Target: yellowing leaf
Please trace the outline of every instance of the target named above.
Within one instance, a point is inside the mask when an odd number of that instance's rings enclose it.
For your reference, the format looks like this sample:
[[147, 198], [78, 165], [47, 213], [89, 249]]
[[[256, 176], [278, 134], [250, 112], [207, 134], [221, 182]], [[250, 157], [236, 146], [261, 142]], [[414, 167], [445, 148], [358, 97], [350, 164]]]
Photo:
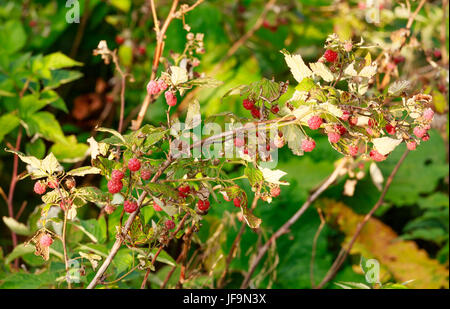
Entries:
[[188, 81], [188, 77], [186, 69], [176, 66], [172, 66], [170, 67], [171, 77], [171, 81], [173, 85], [176, 85], [187, 82]]
[[372, 140], [373, 143], [375, 148], [380, 154], [385, 155], [386, 155], [393, 151], [402, 141], [401, 139], [395, 139], [388, 137], [382, 137], [380, 138], [376, 138]]
[[289, 185], [289, 183], [284, 181], [280, 181], [279, 179], [287, 174], [286, 172], [279, 170], [272, 170], [267, 168], [263, 168], [259, 167], [263, 175], [265, 181], [271, 183], [281, 185]]
[[325, 64], [320, 62], [315, 62], [317, 63], [310, 63], [309, 65], [314, 73], [315, 74], [319, 76], [324, 80], [327, 82], [330, 82], [334, 80], [334, 76], [332, 72], [330, 70]]
[[313, 74], [313, 73], [309, 67], [305, 64], [300, 54], [295, 55], [291, 55], [286, 51], [281, 51], [284, 55], [285, 56], [285, 60], [293, 75], [296, 81], [300, 83], [304, 78], [309, 77]]

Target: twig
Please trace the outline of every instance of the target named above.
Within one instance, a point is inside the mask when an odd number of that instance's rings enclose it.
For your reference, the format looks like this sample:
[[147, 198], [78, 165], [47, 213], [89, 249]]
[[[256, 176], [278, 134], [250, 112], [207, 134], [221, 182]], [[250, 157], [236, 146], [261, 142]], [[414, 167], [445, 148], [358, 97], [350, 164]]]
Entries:
[[325, 225], [325, 220], [323, 216], [322, 211], [320, 208], [317, 209], [320, 219], [321, 222], [318, 229], [315, 234], [313, 241], [313, 245], [312, 249], [310, 265], [310, 277], [311, 285], [314, 289], [315, 285], [314, 276], [314, 263], [316, 254], [317, 242], [321, 232]]
[[377, 209], [380, 207], [384, 200], [384, 198], [393, 180], [401, 165], [409, 153], [409, 149], [406, 149], [402, 156], [395, 166], [387, 180], [384, 187], [382, 192], [377, 202], [374, 206], [370, 211], [358, 225], [353, 236], [346, 249], [342, 248], [339, 253], [336, 259], [329, 270], [326, 275], [321, 282], [316, 288], [320, 289], [334, 277], [349, 253], [357, 238], [361, 232], [363, 228], [370, 219]]
[[68, 285], [68, 289], [71, 289], [71, 282], [70, 278], [67, 278], [67, 275], [69, 271], [69, 263], [67, 251], [66, 241], [66, 237], [67, 219], [67, 211], [64, 211], [64, 217], [63, 226], [62, 239], [64, 255], [65, 264], [66, 276], [66, 280]]
[[316, 191], [309, 196], [307, 200], [297, 212], [271, 236], [269, 240], [260, 248], [256, 257], [252, 262], [241, 286], [242, 289], [248, 287], [251, 277], [260, 261], [268, 250], [271, 244], [275, 242], [279, 237], [288, 232], [289, 228], [298, 220], [309, 207], [320, 195], [323, 192], [336, 180], [347, 161], [344, 157], [327, 179], [320, 185]]
[[192, 226], [187, 229], [187, 230], [183, 238], [184, 242], [182, 251], [180, 255], [181, 256], [180, 260], [181, 266], [180, 277], [178, 282], [176, 286], [177, 290], [182, 288], [185, 281], [186, 273], [186, 261], [188, 252], [191, 245], [192, 234], [193, 230], [193, 226]]
[[88, 17], [89, 17], [89, 10], [90, 0], [86, 0], [84, 6], [84, 10], [80, 25], [77, 30], [77, 31], [72, 48], [70, 55], [71, 58], [75, 58], [77, 54], [79, 46], [82, 40]]

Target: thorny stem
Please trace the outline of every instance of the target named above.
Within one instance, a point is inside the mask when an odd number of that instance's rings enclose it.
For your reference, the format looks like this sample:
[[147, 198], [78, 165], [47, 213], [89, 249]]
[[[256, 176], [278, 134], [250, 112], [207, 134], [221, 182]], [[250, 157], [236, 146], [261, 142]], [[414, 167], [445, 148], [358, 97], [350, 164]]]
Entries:
[[382, 205], [385, 196], [391, 184], [401, 165], [409, 153], [409, 149], [406, 149], [402, 156], [395, 166], [388, 178], [386, 182], [382, 192], [377, 202], [370, 211], [358, 225], [347, 247], [341, 249], [336, 259], [324, 278], [316, 288], [319, 289], [321, 288], [333, 278], [347, 257], [356, 240], [361, 232], [363, 228], [373, 215], [378, 208]]

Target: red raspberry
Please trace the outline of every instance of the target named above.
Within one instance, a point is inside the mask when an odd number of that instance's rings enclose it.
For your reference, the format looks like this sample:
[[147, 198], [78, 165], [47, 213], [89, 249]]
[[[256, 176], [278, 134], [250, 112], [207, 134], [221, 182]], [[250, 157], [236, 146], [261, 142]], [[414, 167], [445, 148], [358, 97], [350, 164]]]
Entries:
[[343, 121], [347, 121], [348, 120], [350, 116], [350, 112], [345, 110], [344, 109], [342, 117], [339, 118]]
[[348, 41], [344, 43], [344, 48], [347, 52], [351, 52], [353, 47], [353, 45], [351, 41]]
[[135, 201], [131, 201], [127, 200], [124, 203], [124, 208], [125, 212], [129, 213], [133, 213], [138, 207], [137, 203]]
[[310, 152], [315, 148], [316, 144], [314, 140], [312, 139], [304, 139], [302, 142], [302, 147], [303, 151], [308, 152]]
[[428, 121], [432, 121], [434, 116], [434, 112], [431, 108], [427, 108], [423, 113], [423, 118]]
[[413, 140], [411, 140], [407, 142], [406, 143], [408, 150], [412, 151], [415, 150], [417, 145], [415, 141]]
[[309, 128], [313, 130], [317, 130], [323, 122], [322, 118], [319, 118], [321, 117], [315, 115], [308, 119], [307, 123], [308, 123]]
[[112, 194], [118, 193], [122, 190], [123, 186], [123, 183], [120, 181], [111, 180], [107, 182], [108, 191]]
[[46, 185], [43, 183], [39, 181], [34, 184], [34, 192], [41, 195], [45, 193], [46, 189]]
[[66, 188], [70, 190], [71, 189], [75, 187], [76, 186], [76, 182], [74, 178], [72, 177], [65, 179], [65, 184]]
[[381, 154], [377, 151], [374, 149], [370, 151], [370, 156], [373, 160], [378, 162], [383, 161], [386, 159], [386, 156], [385, 156]]
[[56, 178], [56, 180], [49, 180], [47, 185], [48, 185], [49, 188], [56, 189], [58, 186], [59, 182]]
[[329, 132], [328, 134], [328, 138], [331, 144], [332, 143], [336, 143], [340, 140], [340, 136], [341, 137], [339, 133], [333, 132]]
[[165, 81], [161, 79], [157, 81], [159, 89], [161, 90], [159, 91], [165, 91], [168, 87], [168, 86], [165, 82]]
[[353, 116], [350, 116], [349, 119], [349, 123], [352, 127], [353, 126], [357, 125], [358, 120], [357, 117]]
[[418, 138], [422, 138], [427, 132], [426, 129], [419, 127], [415, 127], [413, 130], [413, 132]]
[[117, 43], [119, 45], [123, 44], [125, 40], [122, 36], [118, 35], [115, 37], [116, 44]]
[[247, 148], [246, 147], [243, 151], [244, 154], [248, 155], [249, 152]]
[[115, 210], [116, 209], [113, 205], [109, 204], [108, 203], [105, 207], [105, 212], [108, 214], [112, 214]]
[[392, 135], [395, 134], [396, 130], [396, 129], [393, 125], [389, 124], [388, 123], [385, 127], [386, 130], [388, 134]]
[[253, 101], [252, 101], [248, 99], [244, 99], [243, 102], [243, 107], [248, 110], [252, 110], [254, 107], [255, 106]]
[[282, 148], [284, 146], [285, 142], [284, 138], [279, 136], [276, 136], [274, 139], [274, 143], [275, 147], [280, 148]]
[[142, 170], [141, 173], [141, 178], [144, 180], [149, 180], [151, 177], [151, 171], [147, 170]]
[[326, 50], [326, 52], [324, 54], [324, 58], [329, 62], [334, 62], [336, 61], [338, 57], [338, 53], [332, 50]]
[[160, 212], [158, 211], [162, 211], [162, 207], [161, 209], [160, 205], [157, 204], [155, 200], [153, 203], [153, 207], [155, 211]]
[[358, 147], [356, 146], [350, 145], [349, 148], [349, 152], [350, 156], [356, 156], [358, 153]]
[[29, 26], [33, 28], [34, 27], [37, 25], [37, 21], [33, 20], [30, 20], [29, 22]]
[[266, 147], [266, 151], [270, 151], [271, 149], [271, 148], [270, 144], [267, 144]]
[[186, 193], [188, 193], [190, 190], [191, 189], [189, 185], [185, 185], [187, 186], [182, 186], [178, 188], [179, 192]]
[[251, 109], [251, 113], [253, 117], [259, 119], [261, 116], [260, 110], [256, 107], [254, 107]]
[[135, 172], [139, 170], [141, 166], [141, 165], [140, 161], [136, 158], [133, 158], [128, 161], [128, 169], [133, 172]]
[[336, 124], [334, 127], [335, 130], [339, 132], [338, 133], [341, 135], [344, 135], [347, 131], [347, 130], [344, 126], [340, 124]]
[[442, 54], [440, 50], [436, 49], [437, 50], [434, 50], [433, 54], [435, 58], [440, 59], [442, 56]]
[[202, 201], [204, 200], [199, 200], [197, 204], [199, 210], [204, 211], [208, 210], [210, 206], [210, 202], [208, 200]]
[[188, 195], [182, 192], [178, 192], [178, 196], [181, 198], [186, 198], [187, 196]]
[[427, 133], [426, 132], [422, 138], [422, 141], [428, 141], [430, 138], [429, 134]]
[[43, 247], [48, 247], [53, 243], [53, 239], [47, 234], [45, 234], [41, 236], [40, 241], [40, 245]]
[[233, 199], [234, 206], [239, 208], [240, 206], [241, 208], [241, 201], [240, 199], [236, 197], [236, 198]]
[[144, 55], [146, 54], [146, 50], [145, 46], [139, 46], [138, 48], [138, 52], [140, 55]]
[[280, 187], [278, 186], [279, 187], [275, 187], [271, 188], [270, 193], [272, 197], [276, 197], [280, 195], [281, 191]]
[[235, 146], [239, 148], [240, 147], [244, 146], [245, 144], [245, 140], [240, 138], [235, 138], [234, 143]]
[[165, 94], [166, 101], [169, 106], [175, 106], [177, 103], [177, 99], [174, 93], [170, 91], [166, 91]]
[[372, 120], [374, 119], [369, 119], [368, 122], [368, 126], [372, 128], [372, 126], [373, 128], [375, 124], [376, 126], [376, 121]]
[[365, 128], [365, 129], [368, 134], [368, 135], [372, 136], [373, 135], [373, 131], [372, 128], [368, 127]]
[[60, 207], [63, 211], [65, 211], [70, 208], [71, 205], [71, 201], [66, 199], [63, 200], [59, 203]]
[[147, 84], [147, 91], [148, 95], [154, 95], [158, 94], [161, 90], [158, 83], [156, 81], [152, 80]]
[[118, 170], [113, 170], [111, 174], [111, 179], [115, 181], [119, 181], [123, 179], [124, 177], [124, 173], [122, 171]]
[[166, 228], [169, 230], [171, 230], [175, 228], [175, 223], [171, 220], [167, 220], [165, 223]]
[[272, 105], [271, 108], [271, 112], [274, 114], [278, 114], [278, 113], [280, 110], [279, 106], [277, 105]]
[[400, 55], [401, 56], [397, 56], [393, 58], [394, 63], [397, 64], [401, 63], [405, 61], [405, 57]]

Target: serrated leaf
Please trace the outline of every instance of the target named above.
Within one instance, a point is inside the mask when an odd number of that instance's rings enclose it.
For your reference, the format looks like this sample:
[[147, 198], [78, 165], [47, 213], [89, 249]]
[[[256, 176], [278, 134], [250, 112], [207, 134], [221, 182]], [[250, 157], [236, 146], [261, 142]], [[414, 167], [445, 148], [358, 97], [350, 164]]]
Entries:
[[176, 66], [171, 66], [170, 69], [171, 74], [170, 76], [172, 84], [176, 86], [177, 85], [184, 83], [188, 81], [188, 75], [186, 70], [187, 69]]
[[261, 171], [265, 181], [273, 184], [282, 185], [289, 185], [289, 183], [285, 181], [280, 181], [280, 178], [286, 175], [287, 175], [287, 173], [281, 170], [272, 170], [267, 168], [263, 168], [259, 167], [260, 171]]
[[305, 136], [302, 130], [296, 124], [292, 124], [281, 128], [282, 133], [286, 140], [288, 146], [294, 154], [300, 156], [304, 154], [304, 152], [302, 148], [302, 142], [305, 137]]
[[284, 53], [285, 60], [287, 64], [290, 69], [292, 74], [296, 81], [300, 83], [304, 78], [310, 77], [313, 73], [309, 67], [305, 64], [300, 54], [295, 55], [291, 55], [285, 50], [282, 51], [283, 55]]
[[391, 95], [398, 95], [406, 91], [410, 88], [411, 84], [410, 82], [406, 80], [401, 80], [403, 81], [397, 81], [392, 84], [388, 89], [388, 94]]
[[241, 211], [244, 219], [247, 224], [250, 228], [256, 229], [259, 228], [259, 227], [262, 222], [262, 220], [254, 215], [253, 214], [247, 207], [241, 207]]
[[10, 230], [19, 235], [30, 235], [31, 233], [30, 229], [26, 225], [15, 220], [14, 218], [3, 216], [2, 219], [5, 224]]
[[72, 59], [60, 52], [56, 52], [51, 54], [47, 55], [43, 58], [44, 67], [51, 70], [59, 69], [76, 66], [81, 66], [84, 64], [83, 63], [76, 61]]
[[378, 70], [376, 63], [373, 63], [373, 64], [366, 66], [360, 71], [358, 75], [362, 77], [368, 78], [372, 78], [377, 72], [377, 68]]
[[67, 172], [67, 175], [76, 176], [84, 176], [90, 174], [100, 174], [101, 170], [98, 168], [89, 166], [85, 166], [83, 167], [77, 168]]
[[259, 183], [264, 180], [263, 173], [259, 170], [251, 166], [247, 166], [244, 170], [244, 175], [247, 176], [248, 179], [251, 185], [253, 186]]
[[317, 63], [310, 63], [309, 65], [313, 72], [315, 74], [319, 76], [324, 80], [327, 82], [330, 82], [334, 80], [334, 76], [332, 72], [330, 70], [324, 63], [320, 62], [315, 62]]
[[113, 129], [101, 127], [100, 127], [96, 129], [98, 131], [110, 133], [114, 135], [115, 136], [120, 139], [120, 141], [124, 144], [126, 144], [126, 141], [122, 135], [117, 131]]
[[59, 163], [55, 156], [50, 152], [42, 161], [42, 168], [50, 175], [55, 174], [53, 173], [61, 172], [63, 171], [63, 167]]
[[401, 139], [395, 139], [388, 137], [383, 137], [379, 138], [376, 138], [372, 140], [374, 147], [380, 154], [385, 155], [386, 155], [393, 151], [402, 141]]

